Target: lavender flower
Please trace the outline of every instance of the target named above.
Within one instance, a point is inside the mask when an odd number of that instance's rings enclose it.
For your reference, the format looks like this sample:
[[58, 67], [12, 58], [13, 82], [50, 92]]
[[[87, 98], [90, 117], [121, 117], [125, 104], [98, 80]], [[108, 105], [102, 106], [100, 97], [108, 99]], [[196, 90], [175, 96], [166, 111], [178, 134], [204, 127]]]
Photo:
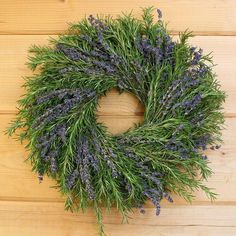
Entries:
[[111, 63], [102, 61], [95, 60], [94, 59], [93, 64], [99, 68], [103, 69], [103, 70], [109, 74], [111, 74], [115, 72], [116, 70], [115, 68]]
[[52, 173], [55, 174], [56, 173], [58, 168], [56, 160], [54, 157], [50, 157], [50, 168]]
[[146, 58], [152, 59], [154, 60], [154, 64], [156, 64], [156, 65], [161, 63], [163, 59], [163, 52], [164, 54], [162, 47], [161, 49], [161, 44], [157, 44], [156, 46], [153, 46], [148, 38], [144, 35], [143, 34], [142, 38], [138, 38], [136, 41], [136, 46], [139, 52]]
[[94, 188], [91, 181], [90, 167], [90, 163], [87, 153], [88, 155], [89, 150], [88, 149], [88, 142], [86, 139], [82, 139], [78, 141], [77, 147], [76, 158], [77, 164], [79, 167], [79, 171], [81, 180], [84, 185], [88, 195], [89, 199], [93, 200], [94, 198], [95, 200], [95, 195]]
[[42, 183], [43, 179], [43, 175], [42, 174], [38, 174], [38, 177], [39, 183]]
[[165, 44], [164, 48], [165, 60], [169, 62], [173, 67], [174, 65], [174, 60], [173, 56], [175, 44], [175, 41], [174, 43], [169, 35], [166, 35], [164, 39], [164, 46]]
[[91, 14], [88, 18], [88, 20], [93, 27], [100, 30], [104, 30], [108, 28], [106, 24], [102, 21], [101, 20], [96, 18], [92, 15]]
[[111, 158], [110, 159], [108, 155], [104, 154], [104, 159], [106, 162], [109, 168], [111, 169], [112, 175], [113, 178], [117, 178], [118, 176], [118, 172], [114, 163], [112, 159]]
[[84, 55], [77, 49], [73, 47], [66, 47], [62, 44], [60, 43], [56, 45], [56, 50], [59, 52], [63, 53], [65, 56], [74, 61], [78, 61], [80, 60], [87, 61], [91, 60], [86, 56]]
[[158, 19], [160, 20], [162, 17], [162, 13], [160, 9], [157, 9]]
[[185, 116], [186, 115], [187, 115], [197, 107], [200, 103], [202, 99], [202, 95], [199, 93], [197, 93], [192, 99], [188, 100], [178, 103], [174, 104], [172, 108], [173, 112], [176, 108], [181, 108], [183, 111]]
[[71, 189], [75, 186], [76, 182], [79, 177], [79, 172], [76, 168], [72, 173], [72, 174], [68, 176], [67, 181], [66, 183], [68, 188]]
[[40, 153], [40, 157], [42, 162], [45, 162], [49, 164], [50, 170], [54, 175], [57, 172], [58, 168], [57, 163], [58, 153], [60, 153], [60, 150], [61, 146], [60, 144], [56, 150], [53, 147], [56, 140], [58, 145], [61, 142], [65, 143], [67, 138], [66, 132], [66, 124], [60, 124], [56, 126], [49, 132], [45, 133], [44, 133], [39, 136], [36, 146], [38, 149]]
[[160, 203], [162, 196], [161, 198], [161, 193], [158, 191], [154, 189], [146, 189], [143, 193], [150, 201], [151, 199], [151, 201], [156, 208], [156, 215], [159, 215], [160, 213]]
[[44, 114], [37, 118], [33, 125], [31, 126], [34, 128], [38, 128], [47, 123], [49, 123], [60, 116], [61, 116], [67, 113], [75, 106], [79, 104], [82, 100], [83, 99], [92, 97], [96, 95], [96, 92], [91, 90], [84, 90], [82, 91], [77, 89], [73, 90], [64, 89], [58, 91], [52, 92], [43, 96], [38, 99], [39, 104], [43, 102], [45, 102], [54, 97], [60, 97], [58, 98], [63, 99], [65, 100], [61, 103], [53, 107], [48, 109]]
[[182, 142], [175, 139], [175, 136], [171, 136], [173, 137], [162, 147], [165, 149], [169, 151], [170, 151], [170, 155], [165, 158], [173, 158], [172, 153], [178, 154], [178, 156], [180, 159], [184, 159], [191, 158], [193, 156], [190, 150], [184, 146]]
[[84, 140], [82, 148], [83, 152], [83, 155], [86, 156], [87, 159], [89, 163], [88, 164], [93, 167], [94, 171], [98, 172], [100, 168], [100, 162], [98, 158], [93, 154], [89, 151], [89, 148], [88, 143], [89, 142], [85, 141]]
[[173, 201], [172, 197], [166, 192], [164, 192], [163, 195], [163, 197], [167, 199], [168, 201], [172, 203]]
[[195, 138], [194, 143], [195, 141], [195, 146], [197, 149], [202, 148], [200, 149], [206, 150], [208, 144], [211, 140], [211, 136], [209, 134], [205, 134], [205, 135]]
[[194, 51], [193, 54], [193, 58], [191, 62], [191, 65], [197, 65], [201, 59], [202, 57], [202, 51], [203, 53], [202, 49], [199, 49], [199, 51]]
[[141, 160], [140, 159], [140, 158], [131, 151], [126, 150], [125, 153], [127, 156], [135, 160], [136, 165], [137, 167], [140, 171], [140, 175], [146, 179], [148, 181], [152, 182], [155, 186], [160, 187], [162, 185], [160, 179], [161, 176], [162, 178], [162, 173], [158, 172], [157, 172], [149, 167], [148, 164]]

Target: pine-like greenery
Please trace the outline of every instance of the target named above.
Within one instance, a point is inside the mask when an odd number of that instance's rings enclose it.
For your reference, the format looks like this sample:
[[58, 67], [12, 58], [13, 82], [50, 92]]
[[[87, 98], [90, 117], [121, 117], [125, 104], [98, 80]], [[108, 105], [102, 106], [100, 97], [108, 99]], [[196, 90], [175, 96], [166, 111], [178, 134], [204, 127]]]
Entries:
[[[160, 212], [160, 202], [163, 197], [172, 202], [169, 192], [176, 193], [188, 201], [194, 199], [194, 190], [202, 189], [210, 199], [215, 199], [216, 194], [202, 183], [213, 173], [203, 152], [210, 145], [212, 149], [217, 149], [224, 120], [221, 110], [225, 95], [221, 90], [212, 70], [213, 65], [210, 55], [203, 55], [201, 49], [195, 48], [188, 44], [188, 38], [192, 36], [189, 32], [182, 33], [176, 42], [170, 37], [163, 22], [153, 15], [153, 8], [143, 9], [142, 19], [136, 19], [131, 14], [119, 16], [116, 20], [110, 17], [100, 18], [89, 17], [76, 24], [71, 25], [66, 34], [50, 40], [50, 46], [31, 46], [28, 66], [35, 72], [33, 76], [26, 78], [25, 87], [26, 93], [19, 103], [19, 111], [16, 118], [7, 130], [9, 135], [16, 133], [21, 141], [27, 140], [26, 148], [30, 150], [30, 159], [34, 171], [38, 173], [40, 182], [45, 174], [56, 180], [58, 188], [67, 198], [65, 207], [73, 211], [84, 210], [89, 206], [93, 207], [100, 227], [99, 232], [103, 235], [101, 207], [105, 206], [108, 210], [115, 205], [125, 219], [134, 206], [142, 209], [146, 200], [150, 199], [156, 207], [156, 215]], [[145, 107], [144, 122], [120, 135], [111, 135], [103, 125], [96, 121], [96, 111], [99, 98], [112, 88], [116, 88], [121, 92], [125, 91], [134, 94]], [[158, 9], [160, 19], [161, 14]]]

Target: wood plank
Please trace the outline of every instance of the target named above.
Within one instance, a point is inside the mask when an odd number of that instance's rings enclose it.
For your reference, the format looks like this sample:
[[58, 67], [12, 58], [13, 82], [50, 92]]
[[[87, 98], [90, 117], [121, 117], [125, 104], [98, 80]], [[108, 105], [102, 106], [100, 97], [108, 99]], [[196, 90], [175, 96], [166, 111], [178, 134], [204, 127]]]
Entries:
[[[14, 36], [0, 36], [0, 76], [1, 80], [0, 95], [0, 113], [10, 113], [15, 112], [16, 101], [24, 92], [23, 88], [20, 88], [24, 81], [23, 81], [22, 76], [30, 75], [31, 73], [29, 69], [24, 65], [27, 57], [27, 50], [31, 44], [39, 44], [43, 45], [47, 42], [48, 36], [33, 35], [23, 36], [16, 35]], [[197, 36], [190, 41], [195, 45], [198, 45], [205, 49], [206, 54], [208, 52], [214, 51], [213, 55], [216, 63], [215, 71], [218, 75], [218, 78], [222, 86], [222, 89], [227, 92], [228, 97], [224, 106], [226, 115], [231, 116], [236, 114], [236, 82], [235, 78], [236, 70], [235, 63], [236, 65], [236, 37], [210, 36]], [[120, 114], [129, 115], [136, 115], [143, 112], [143, 108], [134, 99], [125, 95], [120, 97], [113, 90], [109, 99], [103, 99], [101, 104], [102, 108], [100, 111], [99, 115], [112, 115], [117, 114], [117, 107], [119, 107]]]
[[[145, 235], [152, 236], [223, 236], [231, 236], [236, 234], [236, 228], [234, 227], [195, 226], [147, 226], [143, 225], [139, 227], [132, 225], [127, 224], [117, 225], [105, 225], [106, 229], [106, 236], [118, 236], [122, 235], [129, 236]], [[52, 236], [56, 235], [59, 236], [63, 236], [67, 235], [73, 236], [77, 235], [82, 236], [92, 236], [97, 235], [96, 224], [81, 223], [76, 225], [71, 226], [64, 226], [62, 223], [60, 226], [56, 225], [50, 226], [50, 224], [44, 225], [40, 223], [40, 228], [35, 221], [30, 223], [24, 224], [23, 226], [17, 225], [8, 224], [8, 227], [2, 226], [0, 229], [1, 234], [11, 236], [15, 236], [17, 231], [17, 236], [40, 236], [44, 234], [48, 236]]]
[[[7, 127], [8, 122], [15, 116], [11, 115], [0, 115], [0, 184], [0, 200], [39, 201], [64, 201], [57, 190], [49, 187], [54, 185], [53, 181], [46, 178], [41, 185], [38, 183], [37, 176], [31, 172], [30, 163], [25, 163], [24, 161], [27, 155], [24, 149], [23, 145], [8, 137], [3, 134], [3, 130]], [[236, 139], [231, 138], [236, 134], [236, 118], [226, 118], [226, 124], [227, 130], [224, 130], [223, 135], [224, 143], [220, 151], [210, 151], [208, 155], [211, 162], [210, 166], [215, 173], [209, 180], [207, 184], [208, 186], [216, 189], [216, 191], [219, 195], [215, 204], [229, 204], [236, 203], [235, 195], [236, 193], [236, 172], [235, 174], [236, 162], [235, 156], [236, 148]], [[134, 122], [136, 122], [142, 117], [129, 116], [126, 118], [122, 116], [100, 116], [99, 119], [106, 124], [111, 132], [114, 133], [121, 132]], [[202, 192], [196, 192], [196, 200], [193, 204], [203, 204], [210, 203], [209, 201]], [[175, 204], [185, 204], [185, 201], [174, 195]], [[164, 201], [163, 204], [167, 204]]]
[[135, 226], [127, 224], [119, 225], [114, 225], [108, 224], [110, 225], [105, 225], [108, 236], [117, 236], [121, 235], [132, 236], [142, 235], [155, 236], [223, 236], [231, 236], [236, 234], [236, 228], [234, 227], [226, 227], [204, 226], [149, 226], [143, 225], [140, 227]]
[[[7, 232], [11, 235], [14, 231], [19, 229], [19, 233], [34, 233], [30, 235], [38, 235], [39, 232], [46, 233], [50, 233], [54, 232], [54, 235], [67, 232], [70, 235], [81, 232], [79, 235], [94, 235], [97, 229], [97, 227], [93, 211], [89, 208], [85, 213], [72, 213], [64, 211], [64, 207], [62, 203], [48, 203], [1, 201], [0, 204], [0, 233]], [[156, 228], [166, 226], [181, 226], [177, 232], [183, 227], [188, 233], [188, 229], [184, 226], [190, 226], [211, 227], [220, 228], [222, 232], [224, 227], [229, 227], [232, 229], [227, 232], [235, 232], [236, 216], [235, 212], [236, 208], [236, 205], [226, 206], [198, 206], [198, 205], [189, 207], [185, 206], [175, 206], [167, 205], [162, 208], [161, 216], [155, 216], [155, 209], [151, 208], [146, 208], [145, 214], [141, 214], [137, 209], [130, 216], [129, 225], [125, 224], [121, 224], [121, 217], [114, 208], [108, 213], [103, 211], [104, 220], [103, 221], [108, 230], [108, 235], [113, 235], [113, 231], [118, 230], [119, 233], [124, 230], [128, 234], [127, 229], [134, 230], [138, 233], [140, 228], [144, 227], [143, 230], [151, 232], [158, 232]]]
[[63, 32], [67, 27], [67, 22], [73, 22], [78, 21], [87, 14], [110, 14], [115, 17], [122, 12], [129, 12], [133, 9], [135, 15], [140, 16], [140, 8], [150, 6], [159, 7], [163, 12], [164, 20], [169, 22], [169, 28], [174, 33], [185, 30], [187, 28], [193, 30], [195, 34], [208, 35], [236, 35], [236, 15], [234, 14], [236, 10], [236, 2], [233, 0], [210, 0], [206, 1], [202, 0], [195, 1], [187, 0], [179, 0], [175, 1], [169, 0], [159, 0], [158, 2], [153, 0], [135, 0], [125, 1], [127, 0], [114, 1], [100, 0], [95, 2], [91, 0], [48, 0], [43, 3], [39, 0], [14, 1], [2, 0], [0, 4], [0, 34], [57, 34]]

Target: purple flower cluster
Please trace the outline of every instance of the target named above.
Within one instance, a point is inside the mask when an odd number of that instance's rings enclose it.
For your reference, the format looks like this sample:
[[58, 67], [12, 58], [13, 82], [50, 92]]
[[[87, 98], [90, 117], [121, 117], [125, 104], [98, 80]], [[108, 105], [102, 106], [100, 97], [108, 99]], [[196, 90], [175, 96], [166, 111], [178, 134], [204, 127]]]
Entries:
[[[200, 101], [199, 98], [200, 98], [200, 94], [198, 94], [190, 101], [183, 102], [174, 104], [175, 100], [184, 96], [184, 94], [189, 90], [187, 89], [192, 88], [196, 86], [200, 83], [200, 79], [193, 79], [189, 76], [186, 76], [182, 79], [174, 80], [170, 86], [169, 87], [166, 93], [165, 93], [160, 101], [160, 105], [161, 104], [163, 108], [163, 109], [165, 115], [169, 109], [175, 110], [177, 107], [186, 108], [190, 106], [188, 105], [194, 105], [193, 109], [197, 106]], [[186, 111], [186, 115], [191, 111], [189, 110], [190, 111]]]
[[172, 197], [166, 192], [163, 192], [163, 197], [167, 199], [167, 201], [172, 203], [173, 201]]
[[103, 157], [106, 162], [107, 166], [110, 168], [112, 175], [113, 178], [117, 178], [119, 175], [118, 171], [114, 162], [113, 159], [117, 157], [116, 156], [113, 152], [112, 149], [106, 150], [105, 150], [101, 148], [100, 149], [100, 153]]
[[96, 18], [92, 15], [91, 14], [88, 18], [88, 20], [93, 27], [100, 30], [105, 30], [107, 29], [107, 25], [102, 21], [101, 20]]
[[59, 90], [55, 90], [57, 91], [50, 92], [38, 98], [37, 99], [37, 104], [40, 104], [55, 98], [62, 100], [62, 102], [50, 108], [44, 113], [36, 119], [36, 120], [32, 126], [34, 128], [38, 128], [45, 124], [50, 122], [59, 117], [67, 113], [74, 107], [87, 99], [96, 95], [96, 92], [91, 90], [67, 89], [63, 89]]
[[93, 64], [99, 68], [104, 70], [107, 74], [113, 74], [116, 70], [116, 69], [113, 65], [113, 64], [108, 62], [96, 60], [93, 60]]
[[172, 110], [175, 110], [177, 108], [181, 108], [183, 111], [185, 116], [186, 115], [187, 115], [192, 111], [201, 103], [202, 99], [202, 95], [199, 93], [197, 93], [194, 97], [188, 100], [178, 103], [175, 104], [172, 108]]
[[197, 66], [190, 66], [190, 67], [186, 72], [186, 76], [191, 77], [193, 79], [201, 78], [205, 76], [210, 69], [207, 65], [201, 64], [200, 65], [196, 67]]
[[102, 157], [105, 161], [107, 165], [111, 171], [112, 175], [113, 178], [117, 178], [119, 175], [119, 173], [114, 162], [114, 160], [117, 156], [116, 155], [113, 151], [112, 148], [108, 148], [106, 151], [104, 148], [103, 149], [100, 142], [98, 138], [96, 133], [93, 130], [92, 133], [94, 138], [93, 142], [94, 148], [97, 154], [98, 155]]
[[174, 66], [174, 60], [173, 53], [174, 53], [175, 41], [174, 43], [169, 35], [166, 35], [164, 39], [164, 57], [167, 62], [173, 66]]
[[159, 191], [155, 189], [150, 189], [148, 188], [144, 190], [143, 194], [150, 200], [151, 200], [151, 201], [156, 208], [156, 215], [158, 216], [160, 213], [160, 202], [162, 198], [162, 193]]
[[[87, 35], [82, 35], [81, 38], [86, 40], [87, 43], [92, 47], [92, 51], [87, 51], [80, 49], [80, 50], [76, 48], [72, 47], [67, 47], [59, 42], [57, 45], [57, 50], [72, 60], [77, 61], [83, 60], [84, 61], [91, 65], [84, 69], [84, 72], [89, 75], [94, 74], [100, 74], [104, 73], [108, 74], [112, 74], [116, 72], [116, 66], [120, 64], [121, 58], [113, 52], [112, 53], [109, 46], [106, 42], [104, 38], [103, 31], [105, 28], [101, 26], [101, 21], [96, 19], [92, 17], [89, 17], [91, 24], [97, 31], [97, 41], [89, 36]], [[78, 68], [70, 67], [66, 68], [60, 69], [60, 73], [63, 74], [73, 71], [79, 71]]]
[[193, 52], [193, 57], [191, 63], [193, 65], [197, 65], [200, 61], [202, 57], [202, 52], [204, 51], [201, 49], [197, 50], [199, 51], [194, 51], [196, 50], [194, 47]]
[[78, 61], [80, 60], [87, 61], [88, 59], [88, 57], [84, 55], [77, 49], [73, 47], [67, 47], [63, 44], [62, 43], [58, 43], [56, 46], [56, 50], [59, 52], [63, 53], [65, 55], [70, 59], [74, 61]]
[[113, 161], [110, 157], [111, 156], [109, 156], [105, 153], [104, 152], [104, 157], [103, 155], [105, 162], [106, 160], [107, 165], [110, 169], [112, 173], [112, 177], [115, 178], [119, 177], [118, 176], [118, 172], [116, 167]]
[[166, 36], [162, 37], [158, 34], [156, 39], [156, 43], [154, 46], [150, 41], [150, 39], [149, 39], [144, 35], [136, 40], [136, 46], [138, 50], [144, 57], [145, 58], [149, 59], [149, 62], [153, 63], [154, 65], [158, 65], [164, 62], [164, 61], [167, 62], [173, 66], [174, 66], [174, 60], [173, 56], [175, 45], [175, 41], [174, 43], [169, 35], [164, 35]]
[[[142, 160], [130, 150], [126, 150], [125, 153], [127, 157], [134, 159], [138, 170], [140, 170], [140, 175], [142, 178], [143, 183], [144, 187], [143, 195], [152, 201], [152, 202], [156, 208], [156, 215], [160, 215], [160, 202], [163, 197], [168, 198], [166, 199], [170, 202], [174, 202], [173, 201], [170, 195], [169, 195], [165, 192], [163, 192], [163, 186], [160, 180], [163, 175], [163, 173], [155, 171], [147, 161], [146, 162]], [[142, 206], [141, 205], [140, 210], [143, 214], [145, 212]]]
[[[192, 154], [191, 150], [190, 150], [183, 145], [182, 142], [176, 140], [175, 138], [176, 137], [172, 138], [167, 142], [168, 143], [164, 145], [164, 148], [169, 151], [174, 153], [178, 153], [179, 158], [184, 159], [191, 158]], [[173, 158], [173, 156], [171, 155], [166, 158]]]
[[[171, 154], [170, 155], [165, 157], [166, 158], [174, 158], [174, 156], [176, 156], [176, 153], [180, 159], [185, 159], [190, 158], [194, 155], [192, 154], [197, 152], [197, 150], [193, 149], [190, 148], [185, 146], [182, 141], [177, 138], [181, 136], [181, 133], [185, 131], [185, 125], [183, 124], [179, 124], [173, 132], [170, 139], [167, 142], [163, 147], [166, 150], [170, 151]], [[172, 153], [175, 154], [175, 155], [172, 155]]]
[[82, 146], [83, 154], [87, 156], [89, 163], [89, 164], [93, 169], [95, 172], [99, 172], [100, 168], [100, 162], [97, 156], [90, 151], [89, 149], [88, 142], [86, 141], [84, 141], [84, 145]]
[[82, 95], [82, 91], [79, 89], [62, 89], [58, 90], [55, 90], [47, 93], [41, 96], [36, 99], [36, 104], [38, 105], [51, 100], [51, 99], [58, 98], [62, 99], [67, 96], [74, 96], [78, 97], [78, 96]]
[[162, 185], [160, 179], [163, 175], [162, 173], [154, 171], [148, 164], [148, 162], [145, 162], [142, 160], [136, 155], [131, 151], [126, 151], [125, 153], [127, 157], [134, 159], [139, 170], [141, 170], [140, 175], [146, 179], [147, 181], [151, 181], [155, 186], [160, 186]]
[[[95, 197], [94, 187], [92, 183], [91, 166], [91, 160], [89, 150], [89, 146], [88, 141], [84, 138], [81, 139], [80, 138], [77, 144], [76, 157], [76, 164], [79, 171], [79, 176], [81, 180], [81, 181], [85, 186], [89, 199], [93, 200]], [[74, 176], [69, 176], [68, 179], [68, 188], [72, 189], [75, 183], [76, 183], [76, 179], [78, 176], [77, 174], [74, 178]], [[73, 181], [73, 185], [72, 183]]]
[[55, 160], [56, 157], [51, 156], [50, 159], [50, 167], [51, 173], [55, 174], [57, 172], [58, 168], [56, 158]]
[[138, 50], [146, 59], [153, 60], [153, 62], [156, 66], [157, 65], [163, 62], [164, 51], [163, 51], [161, 38], [158, 35], [157, 39], [157, 43], [154, 47], [151, 43], [147, 36], [143, 35], [142, 37], [136, 40], [136, 46]]
[[79, 171], [77, 170], [79, 169], [75, 169], [72, 173], [72, 174], [67, 177], [67, 181], [66, 182], [68, 189], [71, 189], [75, 186], [78, 179], [80, 175]]
[[[66, 125], [64, 124], [60, 124], [56, 126], [49, 132], [43, 133], [38, 139], [36, 146], [36, 148], [40, 150], [40, 157], [42, 161], [48, 163], [50, 167], [51, 172], [54, 174], [56, 173], [58, 169], [57, 162], [58, 154], [60, 151], [61, 145], [58, 145], [58, 144], [62, 143], [62, 144], [66, 142], [67, 136]], [[57, 141], [58, 141], [57, 146], [57, 147], [56, 151], [53, 144]]]
[[195, 148], [199, 149], [201, 148], [202, 150], [206, 150], [207, 148], [208, 143], [211, 141], [211, 136], [209, 134], [205, 134], [205, 135], [198, 137], [195, 139]]

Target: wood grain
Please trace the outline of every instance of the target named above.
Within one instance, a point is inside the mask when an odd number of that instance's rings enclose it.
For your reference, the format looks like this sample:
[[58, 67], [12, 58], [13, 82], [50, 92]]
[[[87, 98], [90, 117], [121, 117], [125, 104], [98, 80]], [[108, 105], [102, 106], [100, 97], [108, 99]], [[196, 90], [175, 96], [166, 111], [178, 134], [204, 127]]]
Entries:
[[[162, 207], [162, 214], [156, 218], [155, 213], [155, 209], [151, 208], [146, 208], [146, 214], [141, 214], [137, 211], [130, 215], [129, 225], [125, 224], [121, 224], [121, 218], [115, 210], [110, 213], [104, 213], [104, 221], [108, 236], [121, 235], [221, 235], [217, 233], [224, 235], [234, 235], [236, 216], [235, 214], [236, 206], [172, 206], [171, 204]], [[96, 234], [97, 228], [93, 212], [90, 208], [85, 214], [81, 213], [76, 213], [72, 214], [64, 211], [62, 203], [45, 203], [0, 201], [0, 235], [15, 235], [16, 231], [18, 236], [46, 234], [47, 235], [76, 235], [91, 236]], [[194, 230], [199, 230], [199, 234], [194, 234]]]
[[[0, 113], [10, 113], [15, 112], [16, 102], [24, 92], [23, 88], [21, 86], [24, 82], [21, 76], [26, 76], [31, 74], [31, 72], [25, 65], [27, 58], [27, 49], [33, 44], [37, 44], [42, 45], [47, 43], [49, 36], [33, 35], [26, 36], [18, 35], [12, 36], [0, 36], [0, 78], [1, 82], [0, 91]], [[191, 44], [201, 46], [206, 53], [213, 51], [214, 60], [216, 64], [215, 70], [223, 90], [227, 92], [227, 97], [226, 102], [224, 105], [226, 116], [232, 116], [236, 115], [236, 82], [235, 78], [236, 72], [236, 37], [228, 36], [230, 37], [218, 36], [198, 36], [191, 39]], [[118, 105], [121, 109], [119, 114], [130, 115], [136, 115], [143, 112], [143, 108], [131, 97], [122, 102], [117, 93], [115, 93], [109, 98], [111, 99], [102, 100], [102, 109], [109, 111], [111, 115], [117, 115], [116, 109]], [[101, 109], [100, 114], [105, 115]]]
[[151, 0], [124, 0], [116, 1], [100, 0], [95, 2], [91, 0], [48, 0], [43, 2], [39, 0], [12, 1], [6, 0], [1, 0], [0, 9], [0, 34], [57, 34], [63, 32], [67, 27], [67, 22], [76, 22], [86, 15], [93, 14], [110, 14], [115, 17], [122, 12], [128, 13], [133, 9], [135, 16], [140, 16], [141, 11], [140, 8], [150, 6], [159, 7], [163, 12], [164, 20], [169, 22], [169, 29], [175, 33], [189, 28], [199, 35], [236, 35], [236, 2], [233, 0], [210, 0], [206, 1], [202, 0], [195, 1], [187, 0], [161, 0], [157, 1]]

